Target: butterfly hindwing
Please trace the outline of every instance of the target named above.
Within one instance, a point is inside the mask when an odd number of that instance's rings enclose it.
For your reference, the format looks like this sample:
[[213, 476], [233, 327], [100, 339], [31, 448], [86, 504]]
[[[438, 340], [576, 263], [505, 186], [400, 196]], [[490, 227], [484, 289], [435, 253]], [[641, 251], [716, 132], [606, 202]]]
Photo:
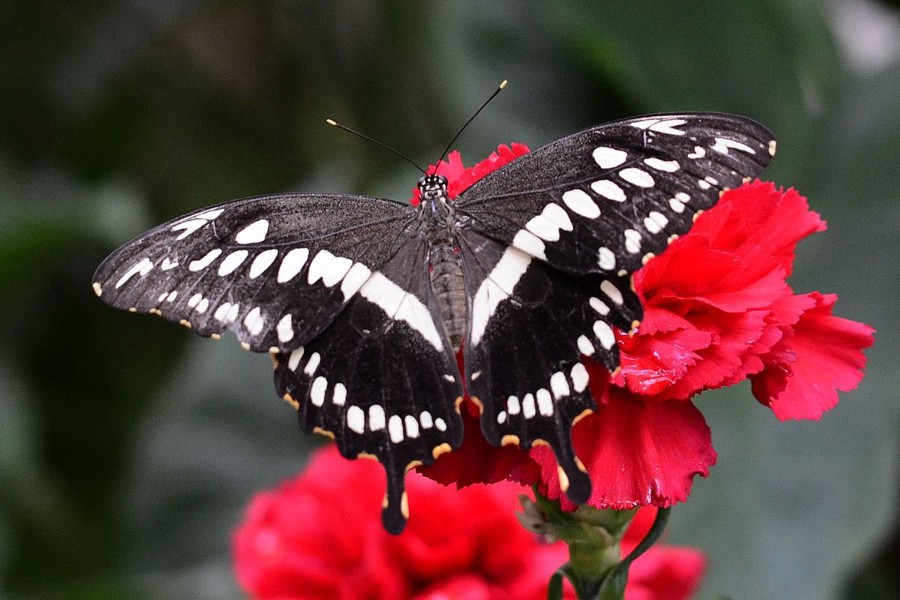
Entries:
[[384, 465], [389, 480], [383, 519], [388, 530], [397, 533], [402, 529], [407, 514], [403, 482], [405, 473], [414, 466], [431, 464], [439, 453], [457, 448], [462, 439], [462, 421], [457, 409], [463, 394], [454, 354], [437, 313], [425, 261], [426, 248], [423, 239], [408, 244], [371, 277], [324, 332], [301, 348], [276, 356], [276, 390], [297, 405], [300, 423], [307, 432], [317, 431], [333, 437], [344, 457], [373, 456]]
[[470, 309], [470, 325], [465, 348], [465, 375], [468, 392], [482, 407], [482, 428], [488, 441], [496, 445], [514, 443], [526, 449], [538, 442], [552, 446], [563, 473], [562, 480], [568, 482], [568, 494], [574, 502], [583, 504], [590, 492], [590, 483], [574, 455], [570, 433], [573, 422], [596, 406], [588, 388], [588, 376], [580, 355], [587, 355], [613, 369], [619, 363], [613, 327], [628, 329], [640, 315], [640, 305], [634, 294], [625, 292], [629, 283], [627, 279], [599, 275], [573, 276], [559, 271], [521, 251], [472, 232], [465, 232], [459, 237]]
[[154, 228], [111, 254], [94, 274], [94, 289], [101, 299], [115, 307], [156, 314], [188, 326], [198, 334], [210, 337], [232, 329], [243, 344], [254, 351], [291, 350], [322, 332], [373, 271], [394, 254], [409, 236], [405, 226], [415, 216], [412, 208], [385, 200], [354, 196], [286, 195], [250, 198], [199, 210]]
[[544, 260], [556, 268], [571, 273], [629, 273], [639, 268], [648, 257], [663, 251], [674, 237], [688, 231], [697, 212], [714, 206], [724, 189], [737, 187], [746, 179], [760, 174], [776, 150], [771, 132], [748, 118], [712, 113], [649, 116], [608, 123], [568, 136], [516, 159], [473, 184], [458, 197], [455, 204], [464, 226]]

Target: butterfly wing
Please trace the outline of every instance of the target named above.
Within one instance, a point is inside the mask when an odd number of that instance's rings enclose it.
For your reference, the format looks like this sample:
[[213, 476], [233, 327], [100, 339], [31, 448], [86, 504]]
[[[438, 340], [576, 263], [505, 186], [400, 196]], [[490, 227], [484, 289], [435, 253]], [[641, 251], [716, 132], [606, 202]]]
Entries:
[[373, 198], [348, 196], [290, 195], [246, 199], [197, 211], [155, 228], [111, 254], [96, 271], [94, 289], [103, 300], [116, 307], [152, 313], [187, 324], [200, 335], [217, 335], [231, 329], [249, 350], [273, 352], [276, 364], [275, 381], [277, 391], [297, 408], [303, 429], [331, 436], [345, 457], [371, 456], [384, 463], [389, 484], [384, 509], [385, 527], [396, 533], [403, 529], [407, 513], [403, 479], [406, 471], [418, 464], [431, 464], [439, 453], [459, 447], [463, 425], [457, 409], [463, 395], [455, 357], [436, 308], [426, 262], [426, 243], [411, 207]]
[[454, 203], [461, 224], [481, 234], [513, 246], [567, 273], [631, 273], [651, 256], [660, 253], [674, 237], [688, 231], [697, 212], [714, 206], [723, 190], [739, 186], [745, 179], [755, 177], [767, 166], [776, 148], [770, 131], [746, 117], [711, 113], [648, 116], [608, 123], [568, 136], [527, 154], [484, 177], [462, 193]]
[[232, 330], [245, 347], [254, 351], [291, 351], [323, 331], [376, 268], [393, 256], [411, 234], [406, 230], [415, 213], [410, 207], [384, 200], [359, 196], [281, 195], [245, 199], [199, 210], [154, 228], [113, 252], [98, 268], [94, 276], [94, 290], [108, 305], [137, 312], [157, 314], [185, 325], [204, 337]]
[[386, 468], [388, 482], [383, 514], [384, 527], [395, 534], [402, 530], [408, 514], [403, 475], [414, 466], [431, 464], [440, 453], [457, 448], [462, 440], [462, 421], [457, 409], [463, 394], [454, 352], [441, 324], [426, 266], [426, 243], [421, 239], [404, 247], [367, 281], [330, 326], [321, 335], [291, 353], [276, 355], [276, 389], [297, 405], [300, 423], [306, 431], [318, 431], [334, 438], [344, 457], [375, 456]]
[[570, 435], [572, 423], [595, 406], [580, 355], [588, 356], [615, 370], [619, 362], [613, 327], [630, 331], [642, 316], [640, 303], [631, 286], [630, 275], [677, 236], [688, 231], [697, 213], [714, 205], [723, 191], [761, 173], [774, 153], [773, 134], [749, 118], [706, 113], [640, 117], [606, 124], [569, 136], [525, 155], [484, 177], [462, 193], [454, 204], [465, 271], [470, 319], [465, 354], [465, 379], [469, 392], [482, 406], [481, 426], [492, 444], [515, 443], [525, 448], [543, 442], [552, 446], [561, 469], [560, 480], [573, 502], [583, 503], [590, 494], [590, 482], [573, 452]]
[[589, 377], [579, 355], [591, 356], [613, 370], [619, 363], [613, 327], [629, 329], [642, 312], [635, 295], [620, 292], [630, 286], [627, 278], [595, 274], [576, 276], [555, 269], [514, 247], [508, 246], [474, 232], [464, 232], [459, 237], [471, 314], [468, 342], [465, 346], [466, 384], [471, 397], [482, 406], [481, 426], [487, 440], [495, 445], [514, 443], [526, 449], [542, 442], [553, 448], [561, 469], [560, 479], [572, 502], [584, 503], [590, 495], [590, 482], [572, 448], [571, 429], [574, 422], [587, 411], [595, 410], [596, 404], [587, 386]]

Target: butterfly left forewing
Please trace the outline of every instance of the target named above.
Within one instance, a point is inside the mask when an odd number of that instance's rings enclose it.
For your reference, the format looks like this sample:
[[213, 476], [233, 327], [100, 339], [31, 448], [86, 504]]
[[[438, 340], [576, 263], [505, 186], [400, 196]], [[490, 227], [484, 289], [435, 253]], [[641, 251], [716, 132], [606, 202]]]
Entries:
[[375, 270], [401, 247], [410, 234], [407, 230], [412, 208], [384, 200], [355, 196], [300, 194], [251, 198], [202, 209], [158, 226], [115, 251], [100, 265], [94, 276], [94, 289], [101, 299], [113, 306], [137, 312], [152, 313], [183, 324], [202, 336], [217, 336], [230, 329], [247, 348], [256, 351], [291, 350], [322, 331]]

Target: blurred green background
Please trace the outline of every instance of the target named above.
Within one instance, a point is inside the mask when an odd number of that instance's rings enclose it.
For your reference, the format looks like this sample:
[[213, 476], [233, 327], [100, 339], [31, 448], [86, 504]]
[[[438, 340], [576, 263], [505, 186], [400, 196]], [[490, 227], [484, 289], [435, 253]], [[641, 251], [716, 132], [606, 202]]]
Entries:
[[229, 567], [229, 537], [252, 493], [298, 471], [315, 440], [299, 432], [293, 410], [274, 396], [269, 358], [244, 353], [232, 341], [203, 341], [161, 320], [113, 311], [93, 297], [91, 272], [108, 252], [145, 229], [194, 208], [247, 195], [293, 191], [355, 192], [406, 199], [418, 174], [395, 156], [327, 127], [324, 117], [336, 118], [426, 163], [435, 155], [502, 78], [511, 84], [455, 145], [471, 163], [509, 140], [536, 146], [604, 120], [657, 111], [716, 110], [749, 114], [777, 134], [780, 151], [766, 177], [800, 190], [829, 222], [829, 230], [801, 244], [793, 285], [797, 291], [838, 292], [838, 315], [873, 324], [879, 331], [863, 384], [819, 423], [779, 423], [751, 398], [748, 386], [700, 397], [720, 458], [709, 479], [696, 481], [690, 501], [674, 511], [668, 542], [701, 546], [712, 559], [702, 598], [900, 598], [895, 574], [900, 570], [897, 512], [900, 432], [898, 337], [900, 223], [900, 18], [896, 6], [851, 0], [820, 1], [546, 2], [180, 1], [2, 0], [0, 15], [0, 599], [240, 598]]

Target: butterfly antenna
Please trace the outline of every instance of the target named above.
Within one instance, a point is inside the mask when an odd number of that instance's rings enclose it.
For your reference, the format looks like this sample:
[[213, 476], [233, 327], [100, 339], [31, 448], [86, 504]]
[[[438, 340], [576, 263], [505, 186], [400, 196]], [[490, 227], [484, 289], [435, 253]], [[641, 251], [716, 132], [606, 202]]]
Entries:
[[450, 149], [463, 132], [480, 113], [507, 85], [508, 81], [507, 80], [503, 80], [492, 94], [458, 131], [444, 150], [437, 162], [434, 164], [436, 165], [443, 161]]
[[416, 163], [408, 157], [395, 149], [382, 142], [341, 124], [329, 118], [325, 120], [329, 125], [333, 126], [371, 142], [389, 151], [408, 162], [425, 175], [427, 175], [426, 171]]

